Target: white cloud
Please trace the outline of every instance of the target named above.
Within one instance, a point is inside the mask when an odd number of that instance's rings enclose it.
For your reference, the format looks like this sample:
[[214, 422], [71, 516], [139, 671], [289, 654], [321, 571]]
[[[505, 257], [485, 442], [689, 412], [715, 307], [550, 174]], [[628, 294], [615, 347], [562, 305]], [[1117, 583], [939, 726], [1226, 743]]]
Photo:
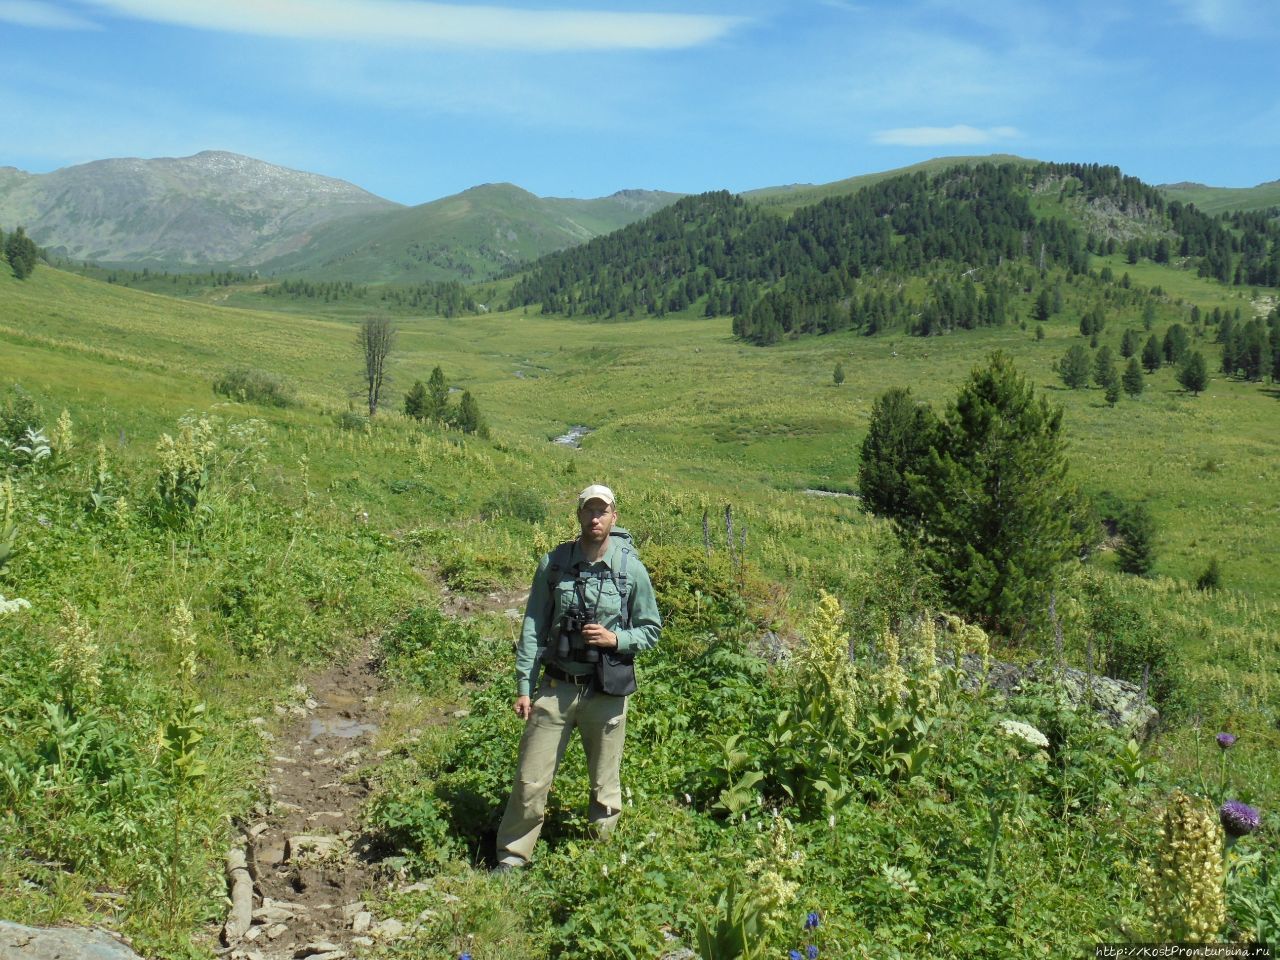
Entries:
[[1277, 13], [1274, 0], [1175, 0], [1176, 4], [1182, 8], [1185, 19], [1214, 35], [1240, 39], [1252, 39], [1275, 33], [1280, 27], [1280, 17]]
[[74, 14], [40, 0], [0, 0], [0, 22], [6, 22], [26, 27], [71, 30], [100, 29], [97, 25]]
[[955, 125], [947, 127], [933, 127], [927, 126], [882, 130], [873, 135], [873, 142], [883, 145], [906, 146], [926, 146], [977, 145], [1016, 139], [1022, 135], [1016, 128], [1009, 126], [979, 128], [968, 125]]
[[412, 0], [218, 0], [88, 0], [96, 6], [127, 17], [194, 28], [244, 34], [305, 39], [403, 43], [489, 49], [543, 51], [688, 48], [714, 41], [743, 21], [741, 17], [691, 14], [604, 12], [580, 10], [535, 10], [494, 6], [468, 6]]

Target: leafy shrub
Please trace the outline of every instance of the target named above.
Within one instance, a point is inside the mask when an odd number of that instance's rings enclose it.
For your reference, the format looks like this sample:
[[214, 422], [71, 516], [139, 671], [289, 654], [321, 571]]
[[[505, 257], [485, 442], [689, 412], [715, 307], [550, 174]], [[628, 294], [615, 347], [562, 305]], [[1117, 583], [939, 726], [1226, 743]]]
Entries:
[[447, 692], [463, 683], [476, 682], [491, 676], [499, 664], [504, 665], [508, 652], [506, 645], [482, 633], [473, 623], [460, 621], [446, 616], [437, 609], [420, 606], [409, 612], [407, 616], [381, 637], [382, 652], [393, 672], [409, 679], [429, 693]]
[[1151, 601], [1140, 594], [1126, 592], [1113, 578], [1101, 574], [1083, 578], [1081, 599], [1085, 613], [1084, 629], [1096, 637], [1106, 676], [1146, 685], [1148, 696], [1162, 711], [1176, 711], [1183, 706], [1187, 684], [1186, 665], [1156, 611], [1150, 608]]
[[288, 407], [295, 403], [296, 389], [292, 383], [277, 374], [254, 368], [237, 366], [229, 369], [213, 382], [213, 392], [234, 401], [258, 403], [265, 406]]
[[1205, 569], [1198, 577], [1196, 581], [1196, 588], [1202, 591], [1210, 591], [1220, 589], [1222, 580], [1221, 567], [1217, 557], [1212, 557]]

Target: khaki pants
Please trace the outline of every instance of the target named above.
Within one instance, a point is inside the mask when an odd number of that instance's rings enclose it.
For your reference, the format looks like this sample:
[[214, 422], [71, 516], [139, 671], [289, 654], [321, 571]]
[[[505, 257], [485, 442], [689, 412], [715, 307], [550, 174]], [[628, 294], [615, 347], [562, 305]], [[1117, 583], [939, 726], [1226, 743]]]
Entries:
[[588, 816], [593, 828], [603, 835], [613, 828], [621, 811], [620, 767], [624, 741], [627, 698], [612, 696], [551, 678], [544, 678], [532, 704], [532, 713], [522, 737], [515, 781], [497, 837], [497, 860], [519, 866], [530, 861], [544, 822], [546, 802], [554, 777], [575, 728], [579, 729], [587, 759], [591, 789]]

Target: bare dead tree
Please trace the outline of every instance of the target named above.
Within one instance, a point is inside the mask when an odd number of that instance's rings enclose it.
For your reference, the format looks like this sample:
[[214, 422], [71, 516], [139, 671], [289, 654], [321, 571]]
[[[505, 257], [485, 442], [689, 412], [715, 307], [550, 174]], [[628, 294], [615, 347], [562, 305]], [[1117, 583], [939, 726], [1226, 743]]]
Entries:
[[386, 363], [395, 343], [397, 331], [394, 323], [388, 317], [368, 316], [362, 321], [358, 333], [357, 342], [364, 360], [369, 417], [375, 417], [386, 377]]

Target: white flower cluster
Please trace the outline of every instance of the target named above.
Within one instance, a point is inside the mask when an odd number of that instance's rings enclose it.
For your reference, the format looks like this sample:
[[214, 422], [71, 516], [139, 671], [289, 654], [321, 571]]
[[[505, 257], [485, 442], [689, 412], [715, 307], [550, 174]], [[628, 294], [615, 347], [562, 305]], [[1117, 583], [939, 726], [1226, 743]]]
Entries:
[[1050, 745], [1048, 740], [1042, 732], [1030, 725], [1019, 721], [1007, 719], [1000, 721], [1001, 732], [1006, 736], [1023, 741], [1026, 744], [1038, 749], [1047, 749]]
[[7, 599], [2, 595], [0, 595], [0, 616], [12, 614], [24, 609], [29, 609], [31, 605], [27, 600], [21, 598]]

